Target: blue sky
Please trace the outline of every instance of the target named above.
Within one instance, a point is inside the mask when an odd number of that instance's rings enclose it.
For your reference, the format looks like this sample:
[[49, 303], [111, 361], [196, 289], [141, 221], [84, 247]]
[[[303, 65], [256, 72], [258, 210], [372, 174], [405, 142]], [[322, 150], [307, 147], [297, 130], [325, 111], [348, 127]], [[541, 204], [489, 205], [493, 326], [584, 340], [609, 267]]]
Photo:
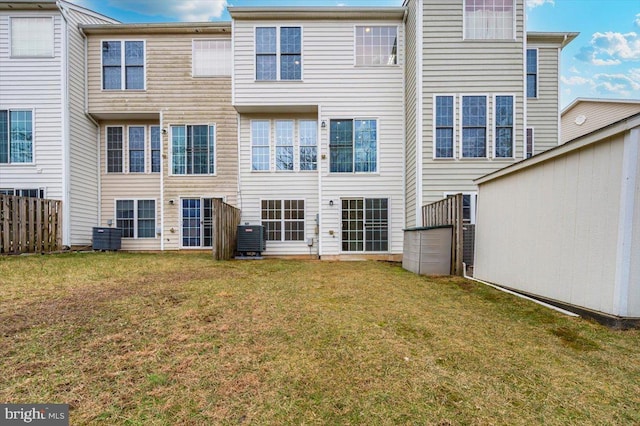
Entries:
[[[561, 103], [563, 108], [577, 97], [640, 99], [640, 0], [528, 0], [528, 31], [580, 32], [580, 36], [563, 49], [561, 75]], [[147, 22], [230, 20], [225, 6], [400, 6], [403, 0], [185, 0], [70, 0], [125, 23]]]

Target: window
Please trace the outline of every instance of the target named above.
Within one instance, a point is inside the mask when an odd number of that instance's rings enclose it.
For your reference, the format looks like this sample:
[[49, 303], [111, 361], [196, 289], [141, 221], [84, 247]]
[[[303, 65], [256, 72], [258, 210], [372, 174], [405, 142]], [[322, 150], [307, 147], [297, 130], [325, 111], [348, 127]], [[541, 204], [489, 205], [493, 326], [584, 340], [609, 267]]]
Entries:
[[495, 152], [494, 154], [496, 158], [510, 158], [514, 157], [514, 100], [513, 96], [495, 96]]
[[464, 39], [514, 39], [515, 15], [514, 0], [464, 0]]
[[186, 125], [184, 126], [171, 126], [172, 154], [172, 173], [180, 175], [215, 174], [215, 125]]
[[150, 137], [151, 159], [151, 169], [152, 173], [156, 173], [161, 171], [161, 131], [159, 126], [150, 126]]
[[487, 131], [486, 127], [487, 119], [487, 113], [486, 115], [487, 105], [486, 96], [462, 96], [462, 158], [473, 158], [486, 157], [486, 137]]
[[54, 22], [52, 17], [13, 17], [10, 19], [11, 31], [11, 57], [54, 57]]
[[32, 111], [16, 110], [0, 110], [0, 163], [8, 164], [15, 163], [33, 163], [33, 115]]
[[134, 173], [145, 173], [145, 126], [132, 126], [128, 128], [129, 158], [129, 172]]
[[527, 97], [532, 98], [536, 98], [538, 95], [538, 57], [538, 53], [537, 49], [527, 49], [526, 64], [527, 91]]
[[375, 252], [388, 251], [388, 199], [384, 198], [378, 198], [374, 199], [342, 199], [342, 250], [346, 252]]
[[256, 80], [302, 80], [302, 54], [301, 27], [257, 27], [255, 35], [256, 69]]
[[24, 197], [41, 198], [45, 198], [45, 192], [43, 188], [35, 189], [27, 189], [5, 188], [0, 188], [0, 194], [2, 195], [17, 196]]
[[277, 171], [286, 170], [294, 170], [294, 122], [289, 120], [284, 122], [280, 120], [275, 122], [276, 138], [275, 166]]
[[526, 141], [525, 154], [525, 158], [529, 158], [533, 156], [534, 154], [534, 129], [532, 128], [527, 128], [526, 131]]
[[123, 149], [124, 144], [123, 141], [124, 136], [123, 131], [124, 133], [123, 127], [107, 127], [106, 130], [107, 158], [107, 173], [122, 173], [124, 160]]
[[266, 228], [268, 241], [304, 241], [305, 213], [304, 204], [304, 200], [262, 200], [261, 205], [261, 209], [262, 225]]
[[194, 77], [231, 76], [232, 57], [231, 56], [231, 40], [219, 40], [193, 40], [192, 44], [193, 66], [192, 72]]
[[299, 137], [300, 159], [300, 170], [303, 171], [317, 170], [317, 122], [314, 120], [301, 120], [299, 123]]
[[145, 86], [145, 45], [144, 41], [102, 41], [102, 54], [103, 90], [144, 90]]
[[191, 198], [182, 200], [182, 246], [198, 248], [205, 247], [212, 247], [213, 237], [213, 211], [211, 198]]
[[270, 170], [270, 122], [267, 120], [255, 120], [251, 122], [252, 159], [252, 170], [257, 171], [266, 171]]
[[397, 65], [397, 27], [393, 26], [356, 26], [356, 65], [372, 66], [383, 65]]
[[377, 120], [349, 120], [330, 120], [330, 172], [377, 172]]
[[123, 238], [155, 238], [155, 219], [156, 215], [155, 208], [155, 200], [116, 200], [116, 223], [118, 228], [121, 229]]
[[454, 158], [454, 96], [436, 96], [435, 101], [435, 158]]

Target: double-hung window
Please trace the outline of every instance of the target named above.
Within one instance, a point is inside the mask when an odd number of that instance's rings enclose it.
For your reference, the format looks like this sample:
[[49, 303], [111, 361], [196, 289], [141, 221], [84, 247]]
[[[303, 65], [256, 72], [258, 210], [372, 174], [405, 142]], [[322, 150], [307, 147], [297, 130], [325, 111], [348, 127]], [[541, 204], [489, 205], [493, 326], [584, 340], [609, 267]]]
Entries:
[[533, 156], [534, 154], [534, 147], [535, 149], [534, 140], [534, 129], [532, 128], [527, 128], [526, 131], [526, 137], [525, 154], [525, 158], [529, 158]]
[[256, 76], [256, 80], [263, 81], [286, 80], [302, 80], [302, 31], [301, 27], [286, 27], [257, 27], [255, 32]]
[[275, 123], [276, 138], [275, 165], [277, 171], [294, 170], [294, 121], [290, 120], [277, 120]]
[[116, 200], [116, 224], [118, 228], [122, 230], [122, 238], [155, 238], [155, 225], [156, 219], [155, 200]]
[[270, 120], [255, 120], [251, 122], [251, 134], [252, 156], [252, 171], [270, 171]]
[[510, 158], [514, 157], [514, 96], [499, 95], [495, 97], [495, 131], [494, 144], [495, 150], [494, 154], [496, 158]]
[[172, 173], [176, 175], [184, 175], [215, 174], [215, 125], [183, 125], [181, 126], [171, 126], [172, 160]]
[[266, 228], [268, 241], [304, 241], [305, 211], [304, 200], [262, 200], [261, 205], [261, 209], [262, 225]]
[[129, 161], [129, 172], [134, 173], [145, 173], [145, 126], [130, 126], [128, 129]]
[[342, 251], [349, 252], [379, 252], [388, 251], [389, 230], [388, 229], [388, 199], [384, 198], [353, 198], [353, 199], [342, 199]]
[[397, 26], [356, 26], [355, 32], [356, 36], [355, 51], [355, 64], [361, 66], [382, 66], [397, 65], [398, 42], [397, 37]]
[[454, 135], [454, 96], [435, 96], [435, 158], [453, 158], [455, 142]]
[[227, 39], [204, 39], [200, 40], [193, 40], [192, 47], [193, 66], [192, 71], [194, 77], [208, 77], [231, 76], [231, 71], [232, 57], [231, 40]]
[[342, 120], [330, 120], [330, 172], [377, 172], [377, 120], [369, 119], [344, 119]]
[[11, 57], [24, 57], [29, 58], [54, 57], [54, 17], [10, 17]]
[[299, 120], [299, 130], [300, 168], [301, 171], [308, 171], [317, 170], [317, 122], [314, 120]]
[[145, 41], [127, 41], [117, 40], [115, 41], [102, 41], [102, 63], [103, 83], [102, 88], [105, 90], [145, 90]]
[[538, 49], [527, 49], [526, 56], [526, 68], [527, 98], [536, 98], [538, 95]]
[[34, 159], [33, 148], [33, 112], [30, 110], [0, 110], [0, 164], [15, 163], [32, 163]]
[[151, 163], [151, 173], [157, 173], [161, 171], [161, 130], [159, 126], [150, 126], [150, 141]]
[[107, 173], [123, 173], [124, 156], [123, 154], [124, 144], [124, 128], [121, 126], [116, 126], [112, 127], [107, 127], [106, 129]]
[[515, 13], [514, 0], [464, 0], [464, 39], [504, 39], [514, 39], [515, 29]]
[[487, 96], [462, 96], [462, 158], [479, 158], [487, 156]]

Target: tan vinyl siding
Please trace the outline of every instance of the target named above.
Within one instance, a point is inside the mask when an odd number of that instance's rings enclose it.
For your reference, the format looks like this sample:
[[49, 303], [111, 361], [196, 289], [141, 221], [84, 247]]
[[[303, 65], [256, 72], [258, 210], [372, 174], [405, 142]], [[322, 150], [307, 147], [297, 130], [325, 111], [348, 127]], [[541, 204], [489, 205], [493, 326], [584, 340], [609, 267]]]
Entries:
[[559, 95], [558, 90], [559, 84], [558, 80], [559, 76], [559, 47], [552, 47], [538, 46], [530, 44], [527, 48], [537, 48], [538, 54], [538, 98], [527, 98], [527, 127], [534, 128], [534, 154], [539, 153], [552, 148], [559, 144], [558, 120], [559, 114]]
[[417, 225], [416, 219], [417, 186], [416, 188], [417, 175], [416, 158], [417, 132], [417, 116], [418, 112], [417, 103], [417, 78], [416, 74], [417, 60], [417, 41], [415, 36], [418, 32], [417, 24], [417, 0], [408, 2], [407, 20], [405, 24], [407, 34], [412, 34], [406, 40], [405, 83], [405, 127], [406, 139], [405, 150], [406, 154], [405, 163], [405, 226], [409, 227]]
[[514, 160], [475, 159], [433, 160], [434, 94], [455, 95], [455, 124], [454, 128], [456, 152], [460, 145], [460, 100], [462, 95], [486, 95], [488, 100], [487, 115], [487, 152], [490, 157], [493, 151], [494, 95], [514, 95], [515, 151], [516, 159], [523, 159], [524, 125], [524, 50], [524, 0], [516, 0], [516, 37], [514, 41], [496, 40], [463, 40], [463, 2], [459, 0], [447, 0], [438, 2], [425, 2], [423, 10], [423, 157], [423, 204], [442, 199], [445, 192], [476, 192], [476, 186], [471, 180], [510, 164]]
[[69, 133], [69, 150], [70, 158], [69, 171], [71, 244], [76, 245], [91, 244], [92, 228], [98, 224], [99, 192], [98, 185], [99, 179], [97, 137], [97, 128], [85, 114], [85, 90], [86, 86], [85, 65], [85, 42], [78, 28], [78, 24], [99, 24], [107, 21], [71, 8], [67, 13], [68, 21], [68, 95], [70, 132]]
[[[640, 113], [640, 102], [632, 102], [626, 103], [613, 101], [609, 102], [584, 100], [579, 102], [571, 109], [563, 113], [561, 122], [562, 134], [562, 142], [564, 143], [589, 133], [628, 117]], [[576, 124], [576, 118], [580, 116], [584, 116], [585, 120], [582, 125]]]
[[[163, 191], [158, 200], [159, 212], [158, 226], [162, 225], [162, 236], [165, 250], [181, 250], [180, 198], [221, 198], [233, 205], [237, 205], [237, 114], [231, 104], [231, 77], [192, 78], [192, 39], [230, 38], [229, 34], [175, 34], [123, 35], [111, 35], [89, 35], [89, 100], [90, 112], [99, 118], [117, 114], [134, 119], [141, 114], [152, 114], [167, 132], [162, 134], [162, 155]], [[101, 86], [101, 40], [146, 40], [146, 91], [102, 91]], [[195, 125], [216, 124], [216, 166], [215, 175], [199, 175], [175, 176], [171, 174], [171, 164], [170, 125]], [[146, 177], [141, 177], [141, 185], [147, 184]], [[102, 157], [102, 169], [104, 172], [104, 157]], [[108, 184], [103, 182], [103, 192]], [[134, 248], [144, 249], [142, 244]], [[169, 200], [174, 200], [174, 204], [169, 204]]]
[[[20, 11], [10, 12], [2, 11], [0, 15], [0, 109], [26, 109], [33, 110], [33, 144], [34, 164], [0, 164], [0, 188], [35, 188], [44, 187], [48, 198], [65, 200], [63, 190], [63, 157], [62, 108], [62, 70], [63, 66], [62, 25], [62, 18], [58, 12], [26, 12]], [[11, 58], [9, 42], [9, 16], [20, 16], [37, 17], [52, 16], [54, 20], [54, 56], [50, 58]]]

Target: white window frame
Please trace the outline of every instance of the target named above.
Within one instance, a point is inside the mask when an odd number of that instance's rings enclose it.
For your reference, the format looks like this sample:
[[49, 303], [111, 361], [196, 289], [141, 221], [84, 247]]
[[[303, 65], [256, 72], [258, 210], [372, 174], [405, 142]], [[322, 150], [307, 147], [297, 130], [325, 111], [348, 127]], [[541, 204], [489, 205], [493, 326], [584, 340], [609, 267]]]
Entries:
[[[459, 135], [458, 158], [462, 160], [469, 160], [490, 159], [490, 147], [489, 143], [491, 136], [489, 133], [490, 125], [492, 118], [489, 106], [490, 95], [486, 93], [465, 93], [459, 95], [459, 102], [458, 106], [459, 110], [459, 120], [458, 127]], [[486, 114], [485, 131], [485, 157], [463, 157], [463, 145], [464, 141], [463, 132], [464, 127], [463, 125], [464, 117], [463, 102], [465, 97], [485, 97], [485, 110]]]
[[[149, 161], [148, 162], [148, 173], [154, 174], [158, 173], [162, 173], [163, 167], [163, 157], [162, 159], [163, 152], [163, 134], [161, 126], [158, 124], [152, 124], [147, 126], [148, 142]], [[155, 172], [153, 170], [153, 155], [152, 134], [151, 130], [156, 126], [159, 130], [160, 141], [159, 152], [159, 164], [160, 170]], [[146, 165], [144, 170], [147, 170]]]
[[[250, 122], [249, 132], [251, 153], [250, 156], [250, 162], [249, 166], [252, 173], [267, 173], [272, 171], [273, 164], [272, 157], [272, 150], [273, 142], [272, 127], [271, 120], [267, 119], [251, 119]], [[262, 147], [268, 147], [268, 153], [269, 163], [266, 169], [253, 169], [254, 159], [254, 154], [253, 150], [254, 146], [253, 142], [254, 138], [253, 131], [253, 124], [257, 122], [267, 123], [268, 127], [268, 145], [256, 145]]]
[[[4, 167], [12, 167], [34, 165], [36, 164], [36, 110], [32, 108], [15, 108], [7, 107], [9, 108], [0, 107], [0, 111], [7, 111], [8, 129], [7, 138], [8, 159], [7, 163], [0, 163]], [[10, 121], [11, 112], [27, 112], [27, 111], [31, 112], [31, 133], [32, 139], [31, 146], [32, 162], [11, 162], [11, 139], [10, 134], [11, 132]]]
[[[517, 98], [515, 94], [509, 93], [495, 93], [492, 98], [493, 105], [492, 112], [493, 115], [492, 120], [492, 129], [493, 133], [492, 138], [492, 158], [498, 160], [516, 159], [516, 129], [516, 102]], [[508, 157], [499, 157], [496, 155], [497, 149], [497, 110], [496, 112], [497, 104], [497, 97], [512, 97], [512, 122], [513, 120], [512, 129], [512, 155]]]
[[[525, 130], [525, 136], [523, 154], [524, 152], [523, 158], [525, 159], [533, 157], [535, 154], [535, 128], [533, 127], [527, 127]], [[528, 152], [527, 150], [528, 140], [529, 135], [528, 134], [530, 130], [531, 132], [532, 143], [531, 146], [531, 156], [527, 156]]]
[[[331, 171], [331, 144], [330, 139], [327, 145], [329, 159], [329, 165], [328, 170], [330, 174], [341, 175], [339, 174], [346, 175], [352, 174], [363, 175], [373, 175], [380, 174], [380, 140], [381, 128], [380, 123], [381, 121], [379, 117], [355, 117], [329, 118], [327, 121], [329, 122], [328, 135], [331, 135], [330, 126], [331, 120], [348, 120], [352, 121], [353, 130], [352, 135], [352, 171], [350, 172]], [[376, 121], [376, 171], [356, 171], [355, 132], [355, 127], [356, 121]]]
[[[340, 213], [341, 217], [339, 221], [341, 230], [340, 231], [340, 252], [343, 254], [377, 254], [390, 253], [392, 250], [392, 244], [393, 240], [392, 235], [392, 197], [385, 195], [375, 196], [377, 195], [371, 195], [367, 196], [341, 197], [339, 203]], [[387, 221], [386, 225], [387, 235], [387, 251], [370, 251], [366, 250], [366, 245], [367, 241], [366, 236], [367, 227], [366, 216], [366, 204], [367, 200], [375, 200], [378, 199], [387, 199]], [[342, 228], [344, 220], [342, 217], [342, 202], [345, 200], [362, 200], [363, 204], [363, 226], [362, 230], [363, 234], [363, 250], [359, 251], [355, 250], [343, 250]]]
[[[297, 130], [295, 133], [296, 140], [294, 141], [297, 145], [294, 148], [294, 153], [296, 153], [298, 158], [297, 167], [296, 171], [299, 171], [305, 173], [311, 172], [314, 173], [319, 170], [319, 160], [318, 162], [319, 149], [318, 144], [319, 146], [318, 136], [320, 132], [318, 130], [318, 119], [296, 119]], [[316, 152], [315, 169], [307, 170], [301, 170], [302, 159], [301, 152], [303, 147], [314, 147]], [[315, 145], [301, 145], [301, 129], [302, 128], [301, 123], [304, 122], [313, 123], [315, 130]]]
[[[122, 158], [126, 166], [125, 173], [135, 174], [137, 175], [141, 174], [145, 174], [149, 172], [149, 168], [147, 166], [147, 161], [150, 156], [149, 150], [150, 148], [150, 135], [149, 131], [148, 126], [144, 125], [127, 125], [125, 139], [126, 137], [126, 143], [123, 143], [123, 146], [126, 146], [126, 158]], [[144, 129], [144, 139], [143, 150], [144, 148], [143, 171], [141, 172], [131, 172], [131, 158], [130, 135], [130, 130], [133, 126], [134, 129], [136, 127]]]
[[[218, 158], [217, 147], [218, 142], [217, 137], [217, 127], [216, 123], [188, 123], [183, 124], [169, 124], [168, 127], [170, 129], [169, 134], [168, 148], [169, 156], [169, 161], [168, 165], [169, 169], [169, 176], [175, 176], [193, 177], [204, 176], [217, 176], [217, 162]], [[173, 127], [183, 127], [185, 128], [194, 126], [207, 126], [207, 135], [209, 139], [209, 131], [210, 127], [214, 127], [213, 139], [213, 150], [214, 160], [213, 164], [214, 172], [212, 173], [208, 170], [208, 173], [197, 174], [191, 173], [174, 173], [173, 160]], [[162, 132], [161, 134], [161, 165], [162, 163]], [[207, 168], [209, 169], [210, 166], [209, 162], [207, 160]], [[162, 172], [162, 165], [161, 170]]]
[[[106, 92], [126, 91], [129, 92], [139, 92], [147, 90], [147, 44], [145, 39], [121, 39], [116, 38], [112, 39], [101, 39], [99, 44], [100, 54], [100, 72], [101, 79], [100, 81], [101, 91]], [[121, 57], [120, 61], [121, 75], [121, 85], [120, 89], [104, 89], [104, 69], [102, 49], [103, 42], [121, 42]], [[125, 57], [126, 53], [125, 48], [125, 42], [143, 42], [143, 89], [126, 89], [126, 68]]]
[[[123, 125], [107, 125], [104, 132], [105, 160], [105, 174], [125, 174], [127, 171], [127, 162], [125, 158], [126, 150], [128, 146], [127, 136], [128, 130], [127, 126]], [[108, 129], [110, 128], [121, 128], [122, 130], [123, 136], [121, 152], [122, 159], [121, 164], [121, 171], [119, 172], [109, 171], [109, 166]]]
[[[435, 160], [455, 160], [457, 157], [457, 137], [456, 139], [457, 128], [456, 124], [457, 118], [457, 107], [458, 103], [456, 94], [446, 93], [439, 93], [433, 95], [433, 147], [432, 158]], [[452, 144], [452, 157], [438, 157], [436, 153], [437, 151], [437, 142], [436, 138], [437, 126], [437, 114], [436, 101], [438, 97], [453, 97], [453, 122], [452, 127], [453, 131]]]
[[[230, 38], [215, 37], [213, 38], [198, 38], [192, 39], [192, 77], [196, 78], [229, 77], [231, 77], [233, 68], [233, 47]], [[225, 73], [219, 74], [197, 74], [196, 69], [196, 44], [199, 42], [224, 42], [229, 44], [229, 57], [224, 59], [228, 59], [228, 64], [224, 66], [225, 70]], [[227, 74], [226, 71], [228, 65], [228, 72]]]
[[[265, 83], [276, 82], [285, 82], [289, 83], [302, 82], [304, 81], [304, 59], [305, 55], [304, 50], [304, 27], [301, 25], [281, 25], [283, 24], [271, 25], [266, 24], [264, 25], [257, 25], [253, 27], [253, 74], [254, 82]], [[281, 67], [280, 63], [281, 51], [281, 33], [280, 29], [283, 27], [288, 28], [300, 28], [300, 67], [301, 67], [299, 80], [289, 79], [281, 79]], [[276, 28], [276, 80], [259, 80], [257, 77], [257, 28]]]
[[457, 192], [444, 192], [443, 194], [444, 198], [455, 195], [460, 193], [464, 196], [466, 195], [470, 196], [470, 220], [469, 224], [476, 225], [477, 209], [478, 192], [471, 191], [473, 192], [455, 191]]
[[[396, 67], [401, 66], [400, 59], [400, 52], [401, 48], [400, 37], [400, 26], [396, 25], [383, 25], [378, 24], [374, 25], [354, 25], [353, 34], [353, 63], [354, 67]], [[361, 27], [364, 28], [374, 28], [372, 27], [381, 28], [396, 28], [396, 51], [395, 64], [358, 64], [357, 47], [357, 29]]]
[[[49, 59], [55, 57], [55, 16], [47, 16], [25, 15], [23, 16], [10, 16], [9, 19], [8, 33], [9, 43], [9, 54], [10, 58], [15, 59]], [[51, 54], [35, 55], [13, 55], [13, 20], [18, 19], [33, 19], [35, 18], [41, 19], [45, 18], [49, 18], [51, 21], [52, 31], [50, 36], [51, 44]]]
[[[529, 99], [539, 99], [539, 78], [540, 74], [539, 69], [539, 54], [540, 56], [539, 48], [536, 47], [534, 48], [527, 47], [525, 51], [525, 96]], [[529, 75], [527, 62], [528, 56], [528, 51], [531, 50], [536, 51], [536, 79], [535, 96], [530, 97], [528, 93], [528, 75]]]
[[[146, 240], [158, 239], [157, 227], [158, 229], [158, 200], [154, 198], [115, 198], [113, 206], [114, 216], [114, 223], [117, 227], [118, 215], [118, 211], [117, 207], [118, 201], [133, 201], [134, 205], [134, 216], [133, 221], [134, 237], [121, 237], [124, 239], [131, 240], [135, 239]], [[138, 218], [139, 220], [138, 203], [140, 201], [154, 201], [154, 237], [139, 237], [138, 234]]]
[[[215, 235], [212, 234], [212, 246], [203, 245], [205, 237], [204, 234], [205, 229], [204, 224], [205, 218], [204, 214], [205, 206], [204, 207], [205, 200], [210, 200], [219, 199], [226, 202], [226, 196], [201, 195], [203, 196], [193, 195], [195, 196], [184, 196], [180, 197], [178, 202], [179, 214], [179, 239], [180, 249], [185, 250], [198, 250], [209, 249], [215, 245]], [[199, 237], [202, 243], [198, 246], [184, 246], [184, 232], [183, 221], [184, 217], [183, 200], [200, 200], [200, 214], [199, 218], [200, 224], [200, 233]], [[213, 221], [213, 201], [212, 202], [212, 216], [211, 220]], [[211, 223], [212, 231], [214, 228], [213, 222]]]
[[[14, 196], [25, 196], [21, 194], [23, 191], [38, 191], [38, 197], [35, 198], [46, 199], [46, 187], [30, 188], [13, 188], [0, 188], [0, 194]], [[12, 194], [8, 194], [9, 191]], [[15, 194], [19, 192], [20, 194]]]
[[[279, 220], [281, 224], [281, 233], [280, 240], [267, 240], [271, 242], [295, 244], [296, 243], [306, 243], [306, 238], [307, 234], [306, 230], [307, 226], [307, 200], [304, 198], [290, 198], [269, 197], [265, 198], [261, 198], [259, 202], [260, 219], [261, 223], [265, 221], [262, 217], [262, 203], [272, 201], [280, 201], [280, 207], [281, 217]], [[301, 220], [297, 219], [285, 219], [285, 201], [294, 201], [298, 202], [302, 201], [304, 205], [303, 211], [304, 219]], [[303, 221], [303, 235], [301, 240], [292, 240], [286, 239], [286, 222], [299, 222]], [[277, 220], [274, 220], [265, 219], [269, 221], [273, 222]]]
[[[292, 119], [278, 119], [274, 121], [274, 167], [276, 172], [288, 172], [290, 173], [298, 170], [296, 158], [296, 120]], [[278, 148], [290, 148], [292, 155], [292, 169], [278, 169]], [[291, 138], [290, 145], [283, 145], [279, 143], [278, 123], [288, 123], [291, 127]]]
[[466, 41], [475, 41], [473, 40], [482, 41], [512, 41], [516, 40], [517, 33], [516, 29], [517, 13], [518, 12], [517, 7], [516, 1], [512, 0], [513, 4], [513, 9], [512, 32], [513, 36], [510, 38], [477, 38], [467, 37], [467, 26], [466, 5], [468, 0], [463, 0], [462, 4], [463, 26], [462, 38]]

